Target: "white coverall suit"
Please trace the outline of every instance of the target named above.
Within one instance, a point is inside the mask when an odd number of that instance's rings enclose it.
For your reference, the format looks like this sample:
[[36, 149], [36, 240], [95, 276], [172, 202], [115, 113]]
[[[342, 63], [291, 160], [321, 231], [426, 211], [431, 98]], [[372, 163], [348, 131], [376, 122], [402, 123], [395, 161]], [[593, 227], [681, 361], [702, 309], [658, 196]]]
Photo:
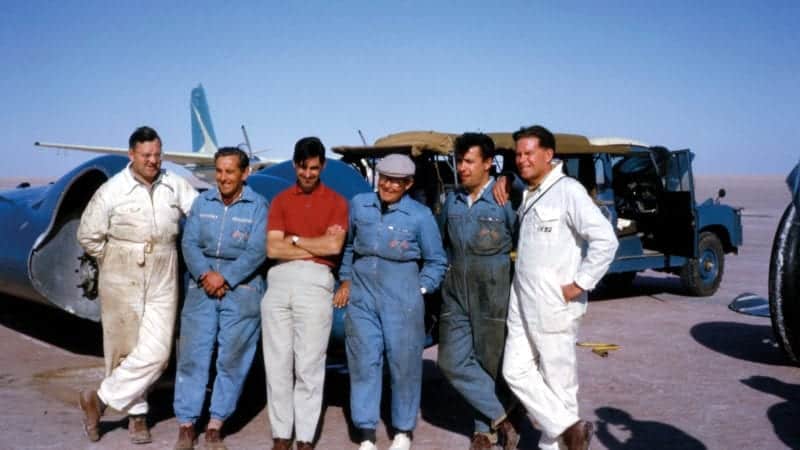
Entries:
[[[510, 295], [503, 374], [510, 388], [539, 425], [543, 433], [539, 444], [541, 449], [559, 449], [557, 438], [570, 426], [579, 420], [577, 396], [578, 386], [575, 346], [579, 322], [586, 309], [587, 291], [593, 288], [606, 272], [615, 254], [618, 244], [613, 228], [579, 182], [563, 175], [561, 163], [554, 161], [554, 167], [536, 190], [526, 192], [525, 198], [518, 211], [520, 228], [515, 272]], [[575, 283], [585, 291], [576, 299], [566, 303], [560, 286]], [[586, 254], [581, 256], [585, 244]]]
[[101, 400], [115, 409], [133, 415], [147, 414], [146, 392], [166, 367], [171, 350], [178, 296], [178, 256], [176, 245], [180, 219], [188, 213], [197, 193], [185, 179], [163, 170], [150, 188], [135, 179], [129, 166], [102, 185], [95, 193], [83, 213], [77, 235], [78, 241], [90, 256], [96, 258], [99, 268], [98, 292], [101, 304], [105, 366], [105, 377], [98, 391]]

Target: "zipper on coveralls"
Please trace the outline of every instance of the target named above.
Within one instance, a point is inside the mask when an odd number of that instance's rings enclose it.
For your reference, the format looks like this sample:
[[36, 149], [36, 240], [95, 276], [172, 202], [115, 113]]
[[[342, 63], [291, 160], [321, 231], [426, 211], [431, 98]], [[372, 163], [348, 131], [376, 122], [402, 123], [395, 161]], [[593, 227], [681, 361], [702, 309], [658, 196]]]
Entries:
[[151, 229], [151, 234], [148, 239], [145, 243], [144, 249], [144, 253], [148, 254], [152, 252], [154, 244], [154, 234], [158, 233], [156, 218], [155, 209], [153, 198], [153, 194], [156, 187], [155, 185], [151, 185], [148, 189], [148, 195], [151, 205], [151, 220], [152, 224]]
[[220, 224], [220, 228], [217, 247], [216, 254], [216, 268], [219, 272], [219, 259], [221, 248], [221, 244], [223, 236], [225, 220], [227, 215], [227, 212], [229, 207], [227, 204], [224, 208], [223, 216]]

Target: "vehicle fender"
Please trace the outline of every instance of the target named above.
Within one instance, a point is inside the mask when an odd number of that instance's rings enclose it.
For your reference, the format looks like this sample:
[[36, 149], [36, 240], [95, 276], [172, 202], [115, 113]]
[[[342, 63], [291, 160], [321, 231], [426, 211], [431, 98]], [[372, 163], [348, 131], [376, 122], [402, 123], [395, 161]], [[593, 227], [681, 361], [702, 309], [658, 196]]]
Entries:
[[718, 235], [726, 253], [736, 253], [743, 240], [742, 231], [741, 214], [740, 210], [727, 205], [717, 204], [707, 202], [697, 207], [697, 226], [698, 234], [704, 231], [711, 231]]

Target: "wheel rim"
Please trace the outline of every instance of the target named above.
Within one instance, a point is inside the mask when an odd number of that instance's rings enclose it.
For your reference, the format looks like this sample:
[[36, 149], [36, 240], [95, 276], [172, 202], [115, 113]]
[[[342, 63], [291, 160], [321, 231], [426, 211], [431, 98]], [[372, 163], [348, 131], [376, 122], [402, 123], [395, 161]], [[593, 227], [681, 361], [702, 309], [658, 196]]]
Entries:
[[718, 275], [718, 257], [712, 249], [705, 249], [701, 255], [699, 263], [699, 275], [704, 284], [712, 284]]

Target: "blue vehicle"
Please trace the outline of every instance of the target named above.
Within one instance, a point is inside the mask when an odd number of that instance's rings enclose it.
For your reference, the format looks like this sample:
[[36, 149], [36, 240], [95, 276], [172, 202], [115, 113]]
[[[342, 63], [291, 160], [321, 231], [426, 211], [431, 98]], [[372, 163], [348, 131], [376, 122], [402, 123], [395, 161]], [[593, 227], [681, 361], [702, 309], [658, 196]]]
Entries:
[[[736, 253], [743, 240], [740, 211], [711, 199], [696, 203], [692, 166], [693, 153], [689, 150], [670, 151], [662, 147], [651, 147], [633, 140], [612, 138], [593, 139], [571, 134], [556, 134], [557, 157], [563, 161], [565, 173], [581, 182], [613, 225], [621, 242], [605, 282], [616, 286], [631, 282], [638, 272], [649, 269], [678, 274], [689, 294], [699, 296], [710, 296], [718, 289], [724, 272], [725, 254]], [[453, 152], [454, 134], [421, 131], [393, 134], [377, 140], [372, 147], [335, 147], [333, 151], [342, 154], [342, 160], [354, 165], [364, 174], [370, 174], [370, 165], [374, 159], [388, 153], [399, 152], [411, 155], [418, 166], [413, 195], [438, 213], [446, 194], [457, 185]], [[514, 143], [510, 133], [489, 133], [501, 155], [496, 162], [497, 173], [515, 173]], [[725, 196], [721, 189], [719, 197]]]
[[[0, 242], [0, 291], [16, 297], [57, 307], [77, 316], [95, 321], [100, 320], [100, 306], [97, 297], [97, 272], [95, 262], [85, 254], [75, 238], [82, 211], [98, 187], [128, 164], [128, 157], [114, 155], [106, 155], [91, 160], [75, 168], [48, 186], [26, 187], [0, 192], [0, 230], [6, 238]], [[270, 200], [279, 192], [294, 183], [295, 175], [291, 161], [285, 161], [251, 175], [247, 181], [252, 188]], [[321, 179], [348, 199], [371, 188], [364, 179], [350, 167], [336, 160], [328, 160]], [[343, 337], [341, 317], [337, 317], [334, 337]]]
[[786, 181], [792, 195], [792, 199], [781, 218], [774, 238], [771, 256], [769, 276], [769, 299], [770, 315], [774, 333], [781, 347], [789, 358], [795, 363], [800, 363], [800, 215], [800, 163], [793, 168]]

